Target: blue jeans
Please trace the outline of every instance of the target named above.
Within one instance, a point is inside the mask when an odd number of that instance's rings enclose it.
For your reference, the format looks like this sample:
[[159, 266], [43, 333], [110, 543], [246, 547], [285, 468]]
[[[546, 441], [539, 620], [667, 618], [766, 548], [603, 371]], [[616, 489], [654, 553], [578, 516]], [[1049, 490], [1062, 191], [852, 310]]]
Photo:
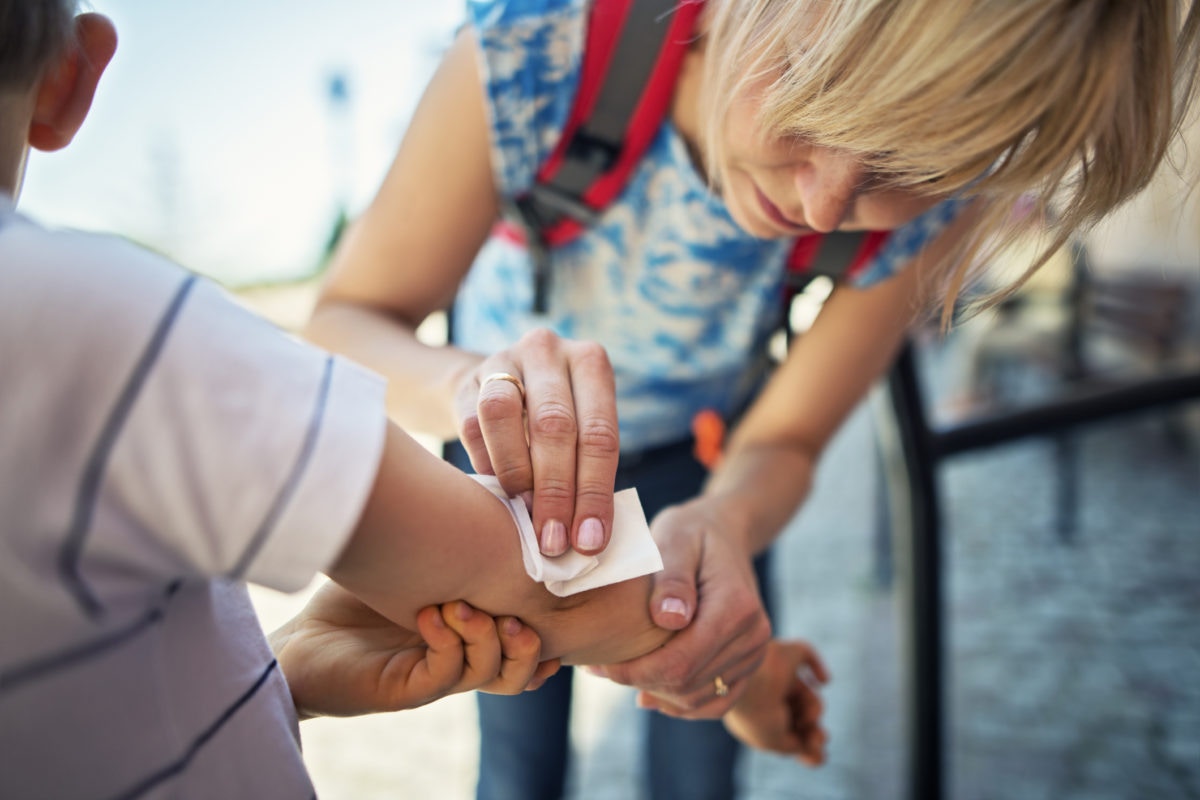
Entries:
[[[510, 696], [477, 693], [481, 741], [477, 800], [557, 800], [563, 796], [569, 757], [569, 726], [572, 685], [572, 668], [563, 668], [537, 691]], [[645, 727], [643, 771], [649, 800], [729, 800], [735, 796], [734, 771], [742, 748], [718, 720], [700, 721], [679, 720], [653, 712], [640, 711]], [[692, 457], [690, 443], [650, 451], [636, 461], [624, 457], [617, 476], [617, 490], [636, 485], [647, 518], [652, 520], [664, 507], [685, 501], [698, 495], [708, 472]], [[755, 560], [756, 575], [769, 611], [769, 552]], [[447, 446], [447, 460], [470, 472], [469, 460], [458, 443]]]

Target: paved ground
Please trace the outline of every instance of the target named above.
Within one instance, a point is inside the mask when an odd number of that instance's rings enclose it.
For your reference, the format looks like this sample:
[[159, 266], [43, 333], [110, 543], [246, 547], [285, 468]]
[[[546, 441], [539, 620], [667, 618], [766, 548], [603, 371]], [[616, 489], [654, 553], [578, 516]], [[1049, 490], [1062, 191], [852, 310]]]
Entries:
[[[947, 505], [952, 797], [961, 800], [1144, 800], [1200, 798], [1200, 455], [1200, 434], [1191, 450], [1174, 446], [1155, 419], [1137, 419], [1090, 429], [1080, 436], [1082, 509], [1075, 543], [1063, 543], [1054, 531], [1054, 469], [1050, 445], [1039, 440], [958, 458], [941, 474]], [[900, 675], [893, 594], [876, 581], [873, 447], [870, 415], [864, 407], [830, 447], [813, 499], [780, 541], [784, 596], [780, 633], [807, 637], [821, 647], [836, 677], [827, 691], [833, 760], [822, 770], [810, 771], [778, 758], [755, 754], [743, 765], [744, 798], [808, 798], [814, 800], [899, 799], [904, 748], [897, 688]], [[472, 699], [458, 696], [416, 711], [381, 718], [308, 721], [303, 730], [308, 759], [323, 798], [471, 798], [477, 740]], [[627, 690], [583, 676], [573, 743], [578, 757], [570, 797], [591, 800], [636, 800], [633, 703]], [[303, 598], [256, 594], [267, 625], [291, 612]], [[1194, 413], [1187, 418], [1194, 435], [1200, 431]]]

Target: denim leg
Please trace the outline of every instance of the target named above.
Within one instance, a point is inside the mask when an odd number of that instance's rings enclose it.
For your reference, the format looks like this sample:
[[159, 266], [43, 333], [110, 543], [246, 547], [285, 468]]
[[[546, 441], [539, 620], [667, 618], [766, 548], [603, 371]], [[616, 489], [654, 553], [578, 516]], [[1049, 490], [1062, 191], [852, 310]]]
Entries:
[[653, 712], [640, 712], [647, 717], [646, 772], [651, 800], [732, 800], [735, 795], [734, 772], [742, 746], [726, 730], [719, 720], [690, 721], [677, 719]]
[[[691, 721], [674, 718], [646, 710], [647, 737], [646, 770], [651, 800], [732, 800], [736, 795], [735, 773], [744, 747], [727, 732], [720, 720]], [[755, 571], [768, 614], [772, 611], [769, 551], [754, 560]]]
[[[698, 721], [680, 720], [654, 712], [639, 712], [646, 726], [646, 738], [644, 770], [651, 800], [731, 800], [735, 795], [735, 771], [743, 746], [727, 732], [720, 720]], [[701, 490], [708, 473], [686, 450], [665, 462], [642, 463], [620, 469], [617, 481], [619, 489], [631, 485], [636, 486], [648, 519], [652, 520], [663, 508], [695, 497]], [[755, 571], [768, 613], [771, 609], [770, 596], [769, 556], [765, 554], [754, 560]]]
[[[476, 794], [477, 800], [559, 800], [564, 792], [569, 746], [569, 723], [572, 686], [572, 668], [563, 667], [536, 691], [510, 696], [476, 693], [480, 735], [479, 770]], [[445, 459], [466, 472], [473, 473], [466, 451], [459, 442], [450, 442], [444, 448]]]
[[512, 696], [477, 693], [481, 744], [477, 790], [477, 800], [558, 800], [563, 796], [569, 749], [569, 720], [573, 669], [564, 667], [537, 690]]

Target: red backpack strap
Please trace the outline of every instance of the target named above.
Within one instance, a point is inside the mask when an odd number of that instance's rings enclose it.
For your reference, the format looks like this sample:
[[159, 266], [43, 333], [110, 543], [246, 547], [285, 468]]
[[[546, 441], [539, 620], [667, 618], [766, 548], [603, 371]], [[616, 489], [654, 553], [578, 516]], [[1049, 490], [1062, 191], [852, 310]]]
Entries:
[[535, 270], [535, 312], [544, 312], [549, 280], [549, 248], [575, 238], [621, 192], [627, 180], [658, 131], [670, 105], [679, 68], [693, 37], [695, 21], [704, 3], [697, 0], [595, 0], [590, 13], [579, 87], [560, 142], [539, 170], [531, 190], [503, 208], [506, 220], [517, 228], [531, 252]]
[[891, 231], [866, 231], [840, 232], [825, 234], [810, 234], [797, 239], [789, 256], [787, 264], [787, 285], [796, 290], [814, 277], [821, 275], [840, 281], [854, 278], [866, 267], [886, 242]]
[[824, 276], [838, 282], [854, 278], [867, 266], [886, 242], [891, 231], [865, 231], [861, 232], [835, 232], [827, 234], [811, 234], [797, 239], [787, 261], [782, 300], [783, 326], [789, 343], [795, 333], [791, 326], [791, 308], [793, 298], [815, 277]]

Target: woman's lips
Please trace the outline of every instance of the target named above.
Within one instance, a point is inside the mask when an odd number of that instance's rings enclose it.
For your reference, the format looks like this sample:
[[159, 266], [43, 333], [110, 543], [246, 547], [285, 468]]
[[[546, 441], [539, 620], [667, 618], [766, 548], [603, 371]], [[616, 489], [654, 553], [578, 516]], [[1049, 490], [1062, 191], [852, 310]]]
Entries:
[[804, 224], [795, 222], [786, 217], [778, 207], [769, 200], [759, 187], [755, 186], [756, 195], [764, 212], [771, 221], [793, 234], [812, 232], [811, 228]]

